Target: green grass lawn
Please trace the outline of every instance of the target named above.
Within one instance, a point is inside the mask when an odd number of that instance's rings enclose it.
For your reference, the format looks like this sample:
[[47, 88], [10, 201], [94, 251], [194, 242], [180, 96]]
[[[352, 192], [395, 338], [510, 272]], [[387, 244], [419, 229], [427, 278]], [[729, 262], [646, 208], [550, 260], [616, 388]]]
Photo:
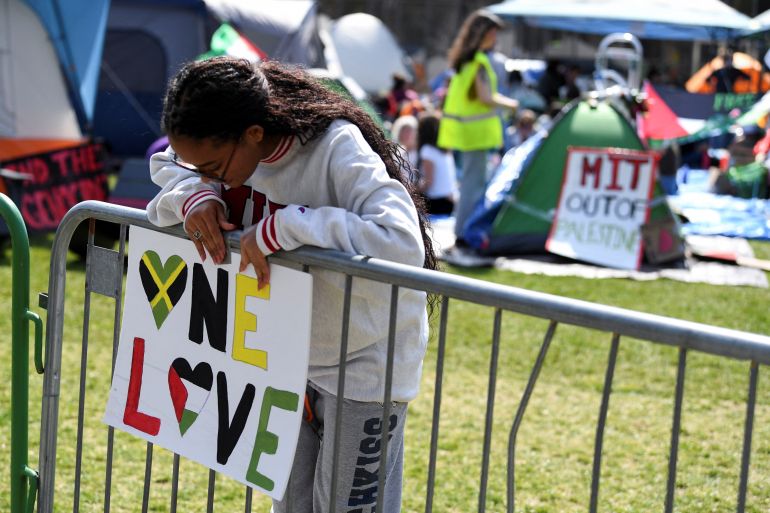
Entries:
[[[516, 492], [517, 512], [585, 511], [588, 507], [595, 431], [611, 335], [587, 329], [559, 326], [518, 436]], [[625, 338], [621, 340], [606, 431], [599, 507], [600, 511], [662, 511], [665, 495], [677, 349]], [[749, 364], [691, 352], [688, 357], [676, 500], [676, 511], [734, 511], [736, 502]], [[477, 509], [494, 311], [471, 304], [452, 301], [445, 363], [434, 512], [465, 512]], [[767, 313], [768, 290], [691, 284], [664, 280], [644, 282], [536, 276], [486, 269], [470, 271], [448, 268], [452, 272], [488, 281], [767, 335], [770, 325]], [[508, 435], [515, 411], [547, 327], [547, 321], [504, 312], [495, 401], [487, 511], [504, 511]], [[86, 382], [85, 442], [80, 511], [102, 511], [106, 460], [107, 428], [100, 422], [108, 394], [113, 322], [113, 301], [93, 294]], [[72, 256], [68, 276], [56, 485], [56, 510], [72, 510], [75, 443], [83, 309], [84, 267]], [[437, 345], [433, 336], [426, 359], [421, 393], [409, 409], [404, 490], [404, 512], [424, 511]], [[755, 418], [747, 512], [770, 511], [770, 387], [761, 368]], [[116, 432], [111, 511], [137, 511], [142, 501], [145, 443]], [[179, 511], [205, 511], [208, 471], [183, 459], [181, 465]], [[154, 451], [150, 511], [168, 511], [171, 482], [171, 455], [159, 449]], [[34, 306], [38, 292], [47, 290], [50, 238], [33, 239], [31, 280]], [[42, 379], [30, 367], [30, 462], [36, 468]], [[217, 511], [243, 511], [244, 487], [221, 476], [216, 484]], [[8, 483], [9, 386], [0, 389], [0, 481]], [[0, 348], [0, 383], [10, 383], [10, 320], [0, 315], [0, 333], [7, 334]], [[0, 312], [10, 312], [10, 263], [8, 251], [0, 261]], [[757, 256], [770, 259], [770, 245], [752, 243]], [[269, 512], [269, 501], [255, 493], [255, 511]], [[0, 511], [8, 511], [7, 484], [0, 485]]]

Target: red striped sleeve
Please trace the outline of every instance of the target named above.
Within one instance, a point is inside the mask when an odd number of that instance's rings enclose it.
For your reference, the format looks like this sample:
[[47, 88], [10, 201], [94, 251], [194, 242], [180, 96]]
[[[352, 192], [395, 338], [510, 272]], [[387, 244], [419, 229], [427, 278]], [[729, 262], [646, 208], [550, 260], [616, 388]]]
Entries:
[[193, 194], [185, 201], [183, 205], [182, 212], [183, 217], [185, 217], [190, 209], [197, 204], [204, 198], [206, 198], [210, 196], [217, 197], [217, 196], [213, 191], [209, 190], [203, 190], [197, 192]]
[[271, 254], [281, 249], [277, 242], [270, 238], [270, 232], [275, 233], [273, 225], [269, 230], [268, 226], [274, 224], [274, 216], [268, 216], [262, 223], [260, 234], [262, 240]]

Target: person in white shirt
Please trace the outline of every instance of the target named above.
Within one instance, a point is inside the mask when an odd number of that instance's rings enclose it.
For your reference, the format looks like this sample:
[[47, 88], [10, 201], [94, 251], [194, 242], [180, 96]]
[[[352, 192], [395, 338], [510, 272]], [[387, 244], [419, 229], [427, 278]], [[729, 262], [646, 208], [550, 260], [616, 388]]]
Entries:
[[[367, 114], [352, 102], [331, 91], [303, 71], [270, 61], [253, 64], [245, 60], [223, 57], [186, 64], [171, 81], [165, 97], [162, 124], [171, 144], [167, 150], [151, 156], [150, 170], [153, 181], [163, 188], [147, 207], [148, 218], [159, 227], [182, 223], [204, 260], [208, 256], [220, 264], [227, 254], [222, 231], [242, 228], [240, 271], [253, 264], [261, 287], [270, 282], [266, 256], [281, 249], [290, 250], [305, 244], [375, 257], [434, 270], [437, 266], [421, 198], [400, 171], [404, 165], [397, 146], [388, 140]], [[361, 455], [364, 440], [381, 437], [389, 316], [390, 286], [361, 279], [353, 282], [345, 385], [343, 423], [340, 440], [333, 440], [345, 277], [338, 273], [311, 268], [314, 277], [313, 308], [306, 418], [314, 422], [304, 422], [285, 499], [273, 503], [274, 512], [327, 512], [335, 445], [340, 453], [336, 508], [373, 507], [377, 500], [384, 501], [384, 512], [400, 511], [403, 435], [407, 402], [417, 395], [427, 338], [427, 298], [423, 292], [399, 288], [388, 455], [384, 490], [377, 490], [377, 480], [362, 486], [358, 475], [379, 473], [380, 453]]]
[[420, 175], [419, 188], [426, 200], [426, 206], [429, 213], [447, 215], [451, 214], [454, 208], [457, 191], [455, 160], [451, 151], [438, 148], [437, 143], [440, 120], [437, 114], [431, 113], [424, 113], [419, 117], [418, 128], [418, 135], [419, 169]]
[[411, 169], [416, 169], [418, 160], [417, 149], [417, 136], [418, 120], [415, 116], [409, 115], [405, 115], [397, 118], [394, 122], [391, 131], [392, 140], [399, 145], [402, 151], [402, 155], [409, 164]]

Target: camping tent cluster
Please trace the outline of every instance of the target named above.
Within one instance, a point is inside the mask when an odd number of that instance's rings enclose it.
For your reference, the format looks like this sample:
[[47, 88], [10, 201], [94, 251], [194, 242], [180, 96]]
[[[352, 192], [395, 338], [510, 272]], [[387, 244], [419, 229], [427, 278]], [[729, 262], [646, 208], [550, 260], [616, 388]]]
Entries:
[[[403, 63], [404, 54], [389, 31], [379, 19], [362, 13], [346, 16], [332, 23], [327, 37], [322, 29], [315, 0], [264, 0], [246, 3], [236, 0], [71, 0], [0, 0], [0, 78], [0, 162], [81, 140], [84, 134], [105, 140], [113, 156], [142, 156], [150, 144], [159, 137], [159, 118], [162, 96], [168, 80], [183, 62], [192, 60], [208, 51], [212, 34], [225, 21], [256, 48], [259, 55], [312, 68], [330, 68], [334, 74], [350, 75], [369, 93], [388, 88], [393, 71], [408, 74]], [[365, 70], [376, 54], [377, 74]]]
[[258, 2], [240, 2], [233, 0], [196, 0], [148, 1], [112, 0], [107, 26], [95, 112], [93, 134], [109, 142], [111, 153], [120, 156], [142, 156], [152, 142], [160, 136], [159, 120], [163, 93], [168, 80], [182, 64], [208, 51], [211, 36], [223, 21], [234, 27], [263, 53], [271, 58], [312, 67], [324, 67], [323, 47], [318, 36], [317, 6], [313, 0], [292, 0], [290, 10], [278, 0], [265, 0]]
[[[403, 71], [403, 53], [386, 27], [376, 18], [342, 20], [334, 25], [336, 38], [324, 37], [315, 0], [261, 0], [257, 3], [231, 0], [0, 0], [0, 191], [7, 191], [20, 206], [31, 229], [54, 230], [64, 212], [78, 201], [86, 199], [107, 199], [106, 167], [110, 161], [125, 166], [128, 175], [141, 169], [146, 151], [161, 135], [159, 123], [163, 93], [169, 79], [182, 64], [210, 51], [214, 33], [219, 44], [239, 38], [256, 58], [268, 57], [314, 69], [334, 69], [334, 73], [318, 72], [360, 95], [353, 79], [338, 75], [350, 72], [360, 79], [371, 79], [361, 68], [362, 59], [341, 52], [344, 62], [333, 49], [336, 39], [341, 45], [355, 34], [359, 55], [365, 55], [369, 47], [379, 55], [381, 73]], [[366, 85], [379, 88], [384, 83], [381, 78]], [[153, 191], [141, 185], [144, 196]]]
[[[162, 94], [166, 84], [180, 64], [213, 50], [212, 33], [219, 44], [217, 53], [232, 42], [244, 42], [241, 48], [254, 58], [269, 57], [322, 70], [321, 75], [338, 79], [339, 85], [358, 82], [366, 93], [377, 94], [387, 88], [393, 73], [408, 74], [397, 41], [379, 19], [359, 12], [332, 22], [325, 31], [314, 0], [276, 0], [246, 2], [231, 0], [0, 0], [0, 164], [9, 190], [33, 229], [52, 229], [69, 206], [80, 199], [107, 198], [106, 155], [118, 157], [143, 176], [145, 150], [158, 138]], [[468, 239], [486, 252], [515, 252], [545, 246], [552, 234], [571, 161], [584, 148], [613, 148], [608, 161], [643, 150], [647, 143], [664, 147], [669, 140], [686, 141], [724, 131], [737, 120], [749, 124], [767, 111], [767, 101], [754, 104], [757, 96], [722, 96], [709, 90], [704, 71], [692, 89], [704, 95], [644, 86], [651, 107], [649, 115], [635, 119], [624, 104], [608, 97], [570, 104], [557, 122], [506, 157], [468, 229]], [[545, 3], [532, 0], [509, 0], [489, 7], [496, 14], [540, 27], [604, 34], [621, 30], [646, 38], [700, 41], [724, 40], [758, 30], [765, 22], [748, 18], [718, 0], [647, 1], [593, 0], [557, 0]], [[770, 78], [756, 61], [747, 63], [758, 93], [770, 87]], [[671, 213], [655, 200], [646, 222], [671, 221]], [[718, 69], [720, 62], [712, 61], [708, 70]], [[741, 65], [742, 54], [735, 54], [735, 63]]]
[[[636, 243], [642, 240], [648, 260], [664, 261], [683, 257], [679, 225], [663, 196], [662, 186], [653, 183], [648, 197], [625, 195], [618, 176], [629, 177], [635, 185], [648, 162], [657, 167], [662, 155], [647, 148], [665, 148], [673, 142], [684, 143], [726, 133], [735, 126], [755, 124], [768, 111], [766, 102], [758, 101], [761, 93], [767, 91], [769, 76], [743, 54], [736, 54], [735, 65], [745, 68], [746, 89], [720, 93], [708, 88], [707, 76], [722, 66], [723, 62], [711, 62], [692, 78], [692, 92], [654, 87], [646, 82], [640, 92], [628, 86], [623, 94], [600, 94], [570, 103], [552, 123], [522, 145], [506, 154], [487, 188], [486, 194], [463, 229], [463, 238], [481, 254], [516, 254], [549, 251], [579, 259], [600, 262], [617, 239], [623, 217], [632, 217], [634, 200], [646, 204], [646, 215], [636, 219]], [[545, 3], [532, 0], [510, 0], [489, 7], [494, 13], [535, 26], [563, 30], [605, 34], [614, 30], [625, 30], [646, 38], [701, 40], [726, 39], [751, 32], [757, 24], [720, 1], [693, 0], [684, 2], [592, 0], [559, 0]], [[611, 259], [601, 262], [616, 267], [638, 267], [640, 261]], [[615, 49], [609, 56], [629, 55], [628, 49]], [[643, 150], [654, 159], [645, 161]], [[624, 212], [618, 206], [629, 205]], [[603, 79], [602, 70], [596, 76]]]

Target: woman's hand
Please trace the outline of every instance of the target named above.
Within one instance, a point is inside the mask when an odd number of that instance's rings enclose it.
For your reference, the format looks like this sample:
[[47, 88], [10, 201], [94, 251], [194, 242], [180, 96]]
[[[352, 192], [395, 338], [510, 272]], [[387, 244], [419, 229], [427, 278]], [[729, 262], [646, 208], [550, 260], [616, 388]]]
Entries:
[[210, 200], [197, 205], [189, 212], [185, 222], [185, 229], [195, 246], [203, 262], [206, 258], [206, 252], [211, 255], [214, 264], [221, 264], [226, 256], [227, 250], [222, 231], [234, 230], [237, 226], [227, 221], [222, 204], [217, 201]]
[[245, 271], [250, 263], [253, 265], [258, 281], [258, 289], [262, 289], [264, 286], [269, 284], [270, 275], [268, 263], [265, 256], [259, 248], [256, 239], [257, 225], [253, 225], [243, 231], [240, 241], [241, 243], [241, 258], [239, 272]]

